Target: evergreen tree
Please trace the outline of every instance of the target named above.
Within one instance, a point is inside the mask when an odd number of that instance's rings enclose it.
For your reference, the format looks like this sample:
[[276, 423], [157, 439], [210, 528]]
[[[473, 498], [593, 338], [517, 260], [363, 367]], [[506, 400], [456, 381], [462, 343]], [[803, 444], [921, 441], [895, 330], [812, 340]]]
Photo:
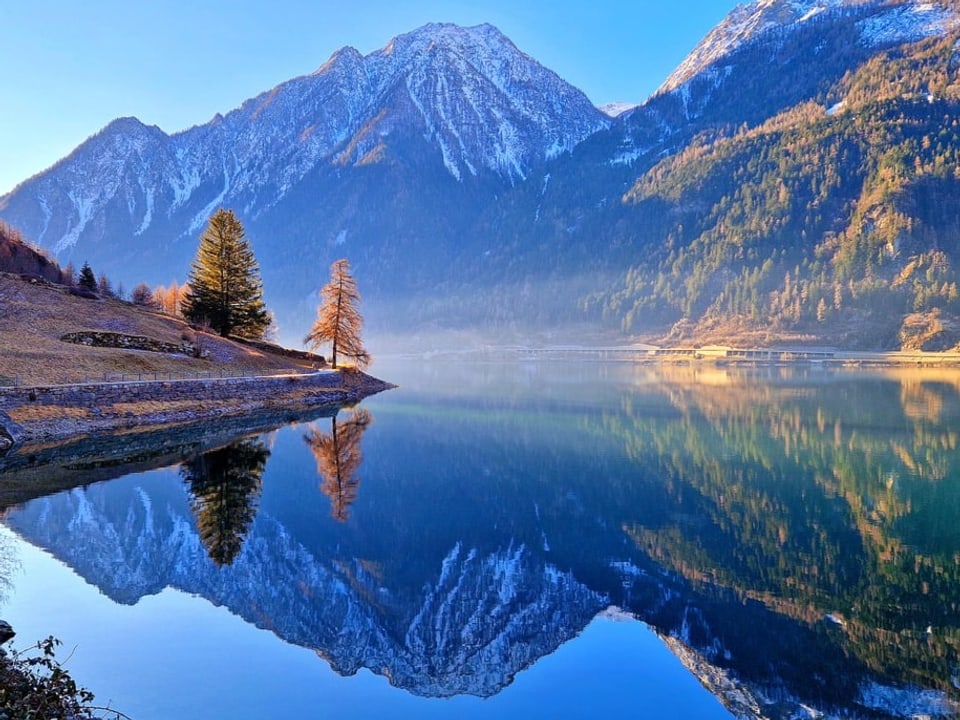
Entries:
[[93, 271], [87, 262], [85, 262], [81, 269], [78, 281], [78, 287], [95, 293], [98, 289], [98, 281]]
[[320, 291], [321, 303], [318, 309], [317, 318], [304, 340], [307, 345], [314, 349], [327, 342], [332, 344], [332, 367], [337, 368], [338, 354], [352, 358], [361, 369], [367, 366], [371, 359], [364, 347], [361, 339], [362, 317], [357, 306], [361, 298], [354, 279], [351, 274], [348, 259], [339, 259], [331, 267], [331, 281]]
[[258, 264], [246, 239], [242, 224], [230, 210], [219, 209], [211, 218], [201, 238], [197, 254], [192, 264], [189, 282], [190, 289], [185, 299], [184, 316], [193, 323], [208, 323], [213, 330], [226, 337], [232, 334], [257, 339], [261, 338], [269, 323], [267, 311], [262, 298], [262, 283]]

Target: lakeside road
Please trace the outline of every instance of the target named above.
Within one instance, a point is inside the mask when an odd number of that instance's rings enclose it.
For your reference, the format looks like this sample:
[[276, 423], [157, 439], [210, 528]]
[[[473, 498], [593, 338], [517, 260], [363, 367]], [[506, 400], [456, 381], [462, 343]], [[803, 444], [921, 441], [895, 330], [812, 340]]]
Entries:
[[348, 404], [395, 386], [361, 372], [345, 369], [319, 371], [314, 373], [248, 377], [90, 383], [72, 385], [24, 386], [0, 389], [0, 450], [17, 452], [24, 445], [62, 442], [73, 438], [128, 430], [132, 428], [161, 427], [215, 418], [236, 417], [269, 411], [294, 412]]

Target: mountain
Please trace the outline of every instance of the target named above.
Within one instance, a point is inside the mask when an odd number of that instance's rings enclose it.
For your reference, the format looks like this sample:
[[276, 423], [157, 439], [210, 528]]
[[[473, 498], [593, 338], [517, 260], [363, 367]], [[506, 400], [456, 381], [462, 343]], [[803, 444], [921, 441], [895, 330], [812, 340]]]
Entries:
[[754, 0], [738, 6], [715, 28], [707, 35], [661, 86], [658, 92], [671, 92], [713, 67], [725, 70], [731, 57], [739, 50], [768, 36], [782, 38], [798, 31], [808, 25], [830, 24], [841, 18], [854, 19], [852, 38], [854, 43], [876, 46], [920, 40], [927, 37], [943, 35], [957, 28], [958, 18], [949, 7], [931, 2], [907, 2], [867, 0]]
[[[957, 314], [958, 219], [948, 200], [955, 192], [958, 141], [951, 119], [960, 108], [953, 31], [959, 24], [956, 8], [916, 2], [756, 3], [739, 9], [693, 55], [714, 60], [690, 80], [682, 80], [696, 63], [681, 71], [649, 105], [674, 101], [698, 131], [677, 153], [644, 167], [622, 200], [660, 241], [641, 262], [632, 263], [622, 284], [604, 297], [604, 312], [632, 330], [645, 322], [676, 323], [674, 335], [723, 338], [744, 328], [828, 342], [857, 347], [948, 349], [960, 340], [953, 328]], [[778, 72], [751, 78], [747, 73], [762, 63], [772, 64]], [[766, 28], [762, 20], [785, 13], [795, 21]], [[756, 28], [737, 45], [744, 28]], [[718, 78], [708, 88], [705, 77]]]
[[[83, 532], [90, 542], [85, 548], [67, 552], [69, 562], [118, 603], [132, 604], [169, 586], [225, 606], [251, 624], [266, 627], [285, 641], [316, 650], [338, 674], [353, 675], [364, 667], [387, 676], [393, 684], [423, 697], [445, 697], [466, 694], [489, 698], [511, 682], [515, 675], [577, 634], [604, 606], [604, 598], [555, 568], [542, 565], [524, 548], [505, 549], [486, 555], [458, 546], [451, 548], [441, 567], [418, 589], [384, 586], [362, 559], [317, 556], [275, 518], [260, 515], [242, 551], [227, 572], [206, 561], [206, 552], [180, 500], [138, 487], [125, 521], [106, 515], [102, 496], [85, 497], [77, 490], [41, 506], [58, 517], [41, 541], [60, 549], [65, 532]], [[296, 566], [299, 582], [290, 582], [284, 571]], [[278, 584], [269, 590], [262, 585], [265, 578]], [[111, 554], [96, 550], [113, 545]], [[250, 592], [260, 586], [266, 592]]]
[[367, 300], [364, 310], [372, 329], [418, 338], [425, 329], [478, 326], [495, 330], [499, 340], [573, 322], [668, 342], [793, 340], [855, 347], [948, 349], [960, 343], [959, 219], [952, 210], [958, 166], [954, 118], [960, 107], [955, 45], [960, 13], [954, 0], [755, 0], [735, 8], [644, 104], [607, 117], [576, 90], [520, 51], [492, 26], [427, 25], [366, 56], [345, 47], [313, 74], [289, 81], [204, 125], [169, 136], [132, 118], [117, 120], [62, 161], [0, 199], [0, 216], [62, 259], [84, 260], [128, 284], [184, 279], [205, 219], [220, 205], [232, 206], [244, 222], [261, 265], [267, 299], [286, 339], [300, 338], [316, 308], [315, 292], [333, 259], [348, 256]]
[[0, 215], [62, 259], [87, 260], [110, 275], [158, 283], [185, 276], [201, 229], [218, 206], [232, 206], [246, 225], [274, 296], [287, 301], [304, 300], [320, 284], [331, 259], [349, 253], [365, 290], [382, 293], [434, 282], [464, 252], [455, 247], [474, 213], [552, 157], [569, 150], [609, 121], [577, 90], [521, 52], [493, 26], [429, 25], [391, 40], [386, 47], [365, 57], [351, 47], [338, 51], [313, 74], [291, 80], [198, 127], [172, 135], [128, 117], [113, 122], [48, 171], [26, 181], [0, 201]]
[[637, 104], [620, 102], [614, 102], [603, 105], [598, 108], [601, 112], [609, 117], [614, 118], [624, 113], [637, 107]]
[[594, 320], [626, 333], [651, 335], [659, 342], [818, 342], [851, 347], [948, 349], [960, 342], [957, 299], [958, 223], [949, 198], [955, 193], [958, 140], [952, 119], [960, 109], [955, 44], [959, 16], [956, 4], [869, 0], [862, 2], [757, 2], [738, 7], [697, 49], [656, 95], [549, 166], [549, 189], [543, 194], [533, 180], [497, 208], [496, 224], [509, 226], [517, 208], [536, 208], [538, 242], [563, 243], [583, 260], [592, 246], [595, 261], [620, 270], [620, 277], [580, 301]]

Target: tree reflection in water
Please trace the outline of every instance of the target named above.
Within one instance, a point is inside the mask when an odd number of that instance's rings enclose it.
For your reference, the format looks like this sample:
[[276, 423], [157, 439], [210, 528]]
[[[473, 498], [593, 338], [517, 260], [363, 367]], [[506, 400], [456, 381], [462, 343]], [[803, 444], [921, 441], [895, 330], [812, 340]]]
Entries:
[[191, 505], [200, 537], [211, 559], [219, 566], [231, 565], [239, 553], [256, 514], [261, 490], [262, 477], [270, 452], [260, 437], [238, 441], [219, 449], [204, 453], [184, 463], [181, 468], [181, 476], [188, 487], [191, 497]]
[[373, 419], [371, 413], [365, 409], [356, 409], [351, 412], [347, 418], [338, 422], [336, 415], [331, 418], [331, 433], [324, 433], [315, 425], [303, 436], [316, 461], [318, 474], [321, 479], [320, 489], [331, 501], [331, 516], [342, 523], [348, 519], [350, 507], [356, 499], [360, 481], [357, 473], [362, 462], [361, 438]]

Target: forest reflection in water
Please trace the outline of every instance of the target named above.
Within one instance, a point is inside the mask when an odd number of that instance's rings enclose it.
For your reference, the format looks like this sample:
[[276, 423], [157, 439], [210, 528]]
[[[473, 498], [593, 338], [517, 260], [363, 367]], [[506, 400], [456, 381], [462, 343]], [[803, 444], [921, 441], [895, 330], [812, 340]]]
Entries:
[[[747, 369], [530, 362], [399, 366], [389, 373], [403, 389], [309, 424], [239, 440], [180, 463], [173, 483], [133, 476], [37, 500], [7, 512], [6, 523], [31, 542], [47, 549], [119, 602], [132, 603], [167, 586], [198, 594], [292, 643], [316, 649], [337, 672], [349, 675], [366, 666], [417, 697], [497, 696], [524, 670], [571, 639], [612, 606], [649, 624], [702, 683], [738, 716], [790, 717], [805, 706], [822, 712], [948, 715], [956, 713], [960, 632], [960, 460], [960, 373], [928, 370], [838, 374], [815, 368]], [[642, 701], [623, 688], [624, 705]]]

